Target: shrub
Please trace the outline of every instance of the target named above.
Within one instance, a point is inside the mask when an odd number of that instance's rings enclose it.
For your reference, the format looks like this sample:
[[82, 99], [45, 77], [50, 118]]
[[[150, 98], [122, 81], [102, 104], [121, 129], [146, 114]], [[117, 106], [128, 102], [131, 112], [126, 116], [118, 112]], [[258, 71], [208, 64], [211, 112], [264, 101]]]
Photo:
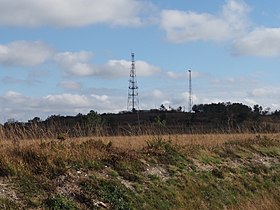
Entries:
[[93, 208], [94, 205], [91, 200], [95, 197], [98, 199], [108, 203], [112, 206], [112, 209], [131, 209], [132, 207], [131, 205], [132, 201], [130, 196], [131, 192], [121, 184], [118, 182], [113, 180], [97, 179], [96, 177], [92, 177], [90, 180], [86, 180], [82, 182], [81, 181], [82, 194], [81, 196], [86, 203], [88, 203], [88, 207]]
[[163, 137], [158, 136], [158, 137], [149, 141], [147, 141], [147, 147], [143, 149], [149, 154], [153, 156], [158, 159], [161, 163], [167, 164], [171, 164], [176, 165], [182, 167], [182, 165], [185, 161], [186, 159], [182, 151], [181, 152], [181, 148], [173, 144], [170, 139], [167, 141], [162, 138]]
[[45, 200], [45, 205], [48, 209], [55, 210], [62, 210], [60, 209], [67, 210], [73, 210], [78, 209], [73, 203], [73, 202], [60, 195], [53, 195], [51, 196]]

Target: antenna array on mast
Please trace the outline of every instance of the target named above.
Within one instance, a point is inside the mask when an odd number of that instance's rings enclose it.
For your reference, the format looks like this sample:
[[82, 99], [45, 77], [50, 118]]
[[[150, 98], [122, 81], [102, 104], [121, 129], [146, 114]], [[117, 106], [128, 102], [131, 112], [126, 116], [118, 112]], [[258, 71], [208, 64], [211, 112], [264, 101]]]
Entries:
[[134, 53], [131, 53], [131, 62], [130, 77], [129, 82], [128, 99], [127, 107], [128, 111], [136, 112], [136, 106], [138, 109], [139, 105], [138, 94], [138, 89], [136, 77], [135, 62], [134, 57], [135, 57]]

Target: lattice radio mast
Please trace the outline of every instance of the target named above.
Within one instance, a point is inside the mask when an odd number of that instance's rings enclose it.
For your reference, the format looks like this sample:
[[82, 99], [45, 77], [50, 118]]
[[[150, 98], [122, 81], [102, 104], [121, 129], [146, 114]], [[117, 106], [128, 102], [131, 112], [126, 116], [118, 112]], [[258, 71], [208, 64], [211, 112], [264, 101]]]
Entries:
[[189, 76], [189, 112], [193, 111], [192, 110], [192, 79], [191, 70], [188, 70]]
[[138, 90], [137, 82], [136, 77], [135, 63], [134, 56], [135, 58], [134, 53], [131, 53], [131, 63], [130, 76], [129, 83], [128, 98], [128, 102], [127, 107], [128, 111], [136, 112], [136, 106], [137, 108], [139, 107]]

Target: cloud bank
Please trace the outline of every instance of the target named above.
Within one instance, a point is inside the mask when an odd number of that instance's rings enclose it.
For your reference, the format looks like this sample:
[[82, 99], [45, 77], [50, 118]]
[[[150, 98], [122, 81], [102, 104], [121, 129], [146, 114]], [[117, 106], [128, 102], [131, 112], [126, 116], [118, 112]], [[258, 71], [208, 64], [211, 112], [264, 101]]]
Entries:
[[32, 119], [37, 116], [43, 119], [54, 114], [67, 115], [74, 115], [80, 113], [87, 114], [89, 110], [93, 109], [99, 112], [106, 112], [119, 111], [123, 109], [124, 105], [120, 102], [124, 100], [115, 96], [102, 95], [92, 94], [90, 95], [65, 93], [61, 94], [51, 94], [46, 96], [38, 97], [33, 97], [27, 96], [21, 93], [13, 91], [8, 91], [2, 96], [0, 96], [1, 110], [1, 114], [0, 118], [1, 124], [11, 118], [21, 121], [27, 121], [28, 119]]
[[[80, 51], [82, 52], [66, 52], [60, 53], [56, 55], [55, 59], [58, 64], [64, 72], [66, 74], [70, 76], [77, 76], [81, 77], [86, 76], [97, 76], [109, 79], [123, 77], [127, 77], [129, 73], [129, 70], [131, 66], [131, 61], [123, 60], [110, 60], [106, 63], [102, 65], [95, 65], [91, 63], [92, 53], [88, 52]], [[160, 68], [154, 66], [144, 61], [138, 60], [135, 63], [137, 70], [137, 76], [149, 76], [161, 72]]]
[[5, 26], [19, 26], [28, 27], [47, 26], [70, 27], [79, 27], [102, 23], [111, 25], [134, 26], [140, 25], [144, 22], [141, 17], [141, 13], [152, 5], [145, 2], [146, 1], [130, 0], [56, 0], [22, 0], [18, 1], [2, 0], [0, 2], [0, 25]]
[[53, 51], [53, 49], [44, 43], [40, 41], [16, 41], [10, 43], [6, 45], [0, 45], [0, 64], [8, 66], [35, 66], [45, 62], [52, 57]]
[[225, 6], [220, 14], [198, 13], [190, 11], [168, 10], [163, 10], [161, 14], [161, 26], [166, 33], [168, 40], [172, 42], [178, 43], [196, 41], [200, 40], [207, 41], [216, 41], [214, 42], [224, 41], [238, 37], [245, 33], [246, 29], [248, 26], [247, 14], [249, 10], [248, 6], [246, 4], [238, 2], [234, 0], [229, 0]]
[[244, 1], [238, 0], [228, 0], [223, 7], [221, 12], [217, 14], [205, 13], [197, 13], [192, 11], [170, 10], [163, 10], [161, 13], [161, 27], [165, 32], [168, 41], [175, 43], [184, 43], [198, 41], [229, 42], [231, 45], [232, 54], [242, 56], [273, 57], [280, 56], [280, 28], [272, 28], [261, 26], [257, 26], [251, 23], [249, 16], [250, 8]]
[[[4, 45], [0, 45], [0, 65], [14, 67], [27, 67], [38, 66], [48, 62], [53, 62], [64, 74], [68, 76], [81, 77], [96, 76], [101, 77], [106, 79], [110, 79], [124, 77], [128, 76], [131, 65], [131, 61], [125, 60], [124, 59], [118, 60], [108, 60], [105, 64], [101, 65], [95, 65], [93, 62], [93, 53], [88, 51], [70, 52], [57, 52], [46, 44], [40, 41], [17, 41]], [[135, 64], [137, 68], [137, 76], [150, 76], [157, 73], [162, 72], [160, 68], [141, 60], [137, 60]]]
[[[130, 0], [64, 0], [22, 0], [19, 2], [4, 0], [0, 0], [0, 26], [29, 27], [40, 27], [44, 26], [59, 27], [82, 27], [99, 24], [103, 24], [119, 26], [139, 26], [148, 21], [158, 16], [158, 20], [150, 23], [159, 25], [165, 33], [167, 40], [174, 43], [185, 43], [197, 41], [218, 42], [226, 42], [231, 44], [232, 55], [267, 57], [274, 57], [280, 55], [280, 48], [279, 44], [280, 36], [280, 28], [271, 28], [263, 26], [258, 26], [251, 22], [250, 15], [251, 8], [242, 0], [227, 0], [218, 13], [200, 13], [192, 11], [187, 11], [171, 9], [159, 10], [153, 3], [148, 1]], [[40, 42], [28, 43], [25, 41], [18, 41], [6, 46], [0, 45], [0, 53], [1, 57], [0, 62], [9, 65], [16, 63], [20, 63], [24, 66], [31, 66], [42, 62], [49, 57], [52, 49], [45, 49], [44, 43]], [[93, 74], [93, 72], [98, 70], [84, 62], [75, 63], [75, 66], [71, 71], [75, 72], [79, 71], [81, 75]], [[28, 48], [30, 53], [24, 53]], [[109, 62], [107, 68], [111, 65]]]
[[279, 56], [280, 54], [280, 28], [256, 28], [245, 36], [236, 41], [233, 47], [234, 53], [240, 55], [254, 56], [261, 57], [272, 57]]

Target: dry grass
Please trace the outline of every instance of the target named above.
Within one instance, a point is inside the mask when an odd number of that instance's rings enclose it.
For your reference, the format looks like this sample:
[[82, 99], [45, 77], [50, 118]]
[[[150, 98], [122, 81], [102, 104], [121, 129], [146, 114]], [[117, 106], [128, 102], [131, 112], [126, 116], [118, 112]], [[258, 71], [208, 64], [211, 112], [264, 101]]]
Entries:
[[256, 198], [252, 199], [251, 199], [244, 203], [238, 205], [237, 207], [231, 209], [234, 210], [277, 210], [279, 209], [279, 205], [278, 200], [273, 197], [274, 196], [268, 195], [263, 195]]
[[[279, 145], [280, 133], [270, 134], [219, 134], [166, 135], [120, 136], [95, 136], [84, 138], [69, 138], [65, 140], [52, 139], [4, 141], [0, 141], [0, 176], [5, 182], [7, 176], [17, 187], [16, 194], [26, 202], [18, 205], [40, 208], [49, 203], [59, 201], [66, 205], [65, 199], [70, 195], [70, 200], [75, 201], [78, 206], [90, 207], [95, 206], [91, 202], [93, 197], [106, 201], [109, 206], [113, 203], [115, 205], [128, 204], [133, 201], [135, 205], [142, 205], [143, 201], [148, 202], [151, 208], [156, 206], [160, 209], [171, 209], [181, 202], [177, 207], [196, 209], [203, 204], [208, 204], [202, 209], [210, 209], [212, 204], [214, 209], [226, 208], [231, 209], [275, 209], [280, 206], [278, 194], [280, 181], [279, 176]], [[128, 203], [119, 203], [123, 196], [126, 191]], [[18, 202], [7, 193], [4, 197], [15, 202]], [[174, 203], [170, 202], [164, 198], [174, 196]], [[10, 185], [11, 193], [14, 186]], [[276, 191], [275, 194], [265, 194]], [[161, 201], [162, 208], [158, 205]], [[114, 195], [118, 194], [118, 200]], [[128, 188], [123, 183], [128, 184]], [[188, 197], [191, 194], [193, 198]]]
[[[165, 140], [170, 140], [174, 143], [178, 145], [184, 146], [191, 145], [198, 145], [207, 146], [211, 147], [224, 144], [224, 143], [238, 140], [239, 141], [245, 141], [253, 139], [257, 136], [266, 136], [271, 139], [280, 139], [280, 133], [253, 134], [251, 133], [237, 133], [235, 134], [194, 134], [172, 135], [161, 135], [160, 137]], [[77, 141], [83, 141], [91, 139], [95, 139], [102, 140], [105, 144], [112, 142], [113, 146], [118, 148], [132, 150], [137, 150], [142, 148], [147, 145], [147, 141], [153, 139], [157, 137], [156, 135], [152, 136], [153, 135], [144, 135], [140, 136], [108, 136], [92, 137], [71, 139], [71, 141], [79, 140]]]
[[[168, 135], [160, 135], [161, 138], [165, 140], [170, 140], [175, 144], [183, 146], [193, 145], [197, 145], [213, 147], [224, 144], [224, 143], [234, 141], [247, 141], [256, 138], [256, 136], [265, 136], [271, 139], [280, 139], [280, 133], [262, 133], [258, 134], [250, 133], [223, 134], [222, 134], [215, 133], [213, 134], [198, 134]], [[157, 135], [141, 135], [139, 136], [98, 136], [75, 138], [70, 138], [65, 140], [64, 143], [69, 144], [73, 142], [80, 144], [89, 140], [100, 140], [106, 144], [112, 141], [112, 146], [118, 148], [128, 150], [137, 150], [141, 149], [147, 145], [147, 141], [154, 139], [158, 137]], [[5, 147], [13, 147], [17, 146], [24, 147], [37, 147], [39, 141], [41, 144], [42, 142], [47, 143], [53, 142], [53, 139], [39, 140], [34, 139], [30, 140], [8, 141], [0, 141], [0, 148]], [[56, 141], [60, 140], [55, 140]]]

